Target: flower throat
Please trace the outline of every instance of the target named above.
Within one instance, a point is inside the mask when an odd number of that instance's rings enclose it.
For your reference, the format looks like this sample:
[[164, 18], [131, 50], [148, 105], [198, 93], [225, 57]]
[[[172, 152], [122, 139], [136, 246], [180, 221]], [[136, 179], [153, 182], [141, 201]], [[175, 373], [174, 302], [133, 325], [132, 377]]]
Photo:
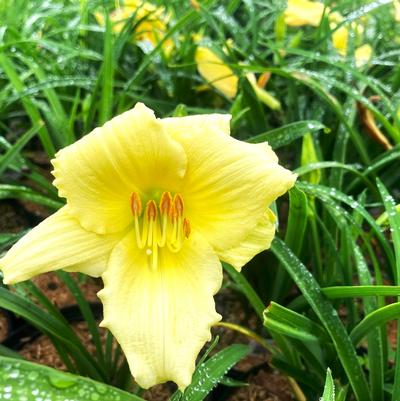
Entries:
[[149, 200], [146, 205], [144, 213], [140, 196], [136, 192], [132, 192], [130, 202], [131, 208], [134, 219], [135, 234], [137, 245], [140, 249], [146, 249], [149, 267], [154, 270], [157, 268], [159, 248], [167, 247], [172, 252], [178, 252], [182, 247], [185, 239], [189, 238], [190, 234], [190, 224], [188, 219], [184, 215], [184, 203], [181, 194], [175, 194], [173, 198], [169, 192], [163, 192], [158, 205], [155, 200]]

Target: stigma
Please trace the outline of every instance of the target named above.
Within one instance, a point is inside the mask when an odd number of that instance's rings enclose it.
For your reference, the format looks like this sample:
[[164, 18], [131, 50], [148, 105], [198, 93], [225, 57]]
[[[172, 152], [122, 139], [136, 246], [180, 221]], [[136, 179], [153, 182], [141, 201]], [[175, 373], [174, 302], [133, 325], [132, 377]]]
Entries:
[[170, 193], [164, 191], [158, 203], [154, 199], [148, 200], [144, 209], [140, 196], [136, 192], [132, 192], [130, 203], [131, 209], [134, 219], [134, 227], [137, 246], [145, 251], [151, 269], [156, 270], [157, 268], [159, 249], [166, 247], [172, 252], [176, 253], [181, 249], [184, 243], [185, 239], [189, 238], [191, 230], [189, 220], [184, 215], [184, 204], [182, 196], [178, 193], [172, 197]]

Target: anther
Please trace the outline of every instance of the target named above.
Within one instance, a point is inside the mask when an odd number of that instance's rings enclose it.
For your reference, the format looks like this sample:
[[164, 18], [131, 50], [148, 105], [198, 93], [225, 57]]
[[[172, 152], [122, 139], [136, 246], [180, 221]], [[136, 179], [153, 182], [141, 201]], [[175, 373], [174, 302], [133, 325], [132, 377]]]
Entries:
[[159, 206], [161, 214], [164, 215], [164, 214], [168, 215], [171, 209], [172, 205], [172, 198], [169, 192], [164, 192], [162, 195], [160, 202], [160, 206]]
[[183, 231], [186, 238], [189, 238], [191, 230], [190, 223], [188, 219], [186, 218], [184, 218], [183, 223]]
[[157, 215], [157, 207], [155, 202], [153, 201], [155, 200], [152, 200], [148, 202], [146, 206], [146, 211], [147, 217], [149, 221], [153, 220], [154, 221], [156, 219]]
[[176, 194], [174, 197], [174, 206], [176, 213], [178, 216], [182, 216], [184, 207], [183, 200], [180, 194]]
[[130, 204], [133, 215], [137, 216], [141, 216], [140, 215], [142, 211], [142, 203], [139, 195], [135, 192], [134, 191], [131, 195]]

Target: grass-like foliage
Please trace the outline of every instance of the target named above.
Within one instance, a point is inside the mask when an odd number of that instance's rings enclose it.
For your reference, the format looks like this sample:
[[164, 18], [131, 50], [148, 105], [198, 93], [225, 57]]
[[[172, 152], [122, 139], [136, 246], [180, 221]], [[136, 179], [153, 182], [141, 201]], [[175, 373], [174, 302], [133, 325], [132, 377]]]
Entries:
[[[136, 13], [130, 14], [115, 28], [112, 13], [116, 6], [112, 0], [1, 0], [0, 5], [0, 199], [38, 203], [53, 212], [64, 204], [49, 180], [50, 166], [32, 157], [32, 152], [49, 161], [56, 152], [141, 100], [161, 117], [216, 112], [232, 114], [232, 136], [254, 143], [268, 141], [280, 157], [281, 163], [299, 174], [296, 186], [274, 206], [280, 219], [272, 249], [256, 257], [240, 273], [224, 264], [226, 285], [239, 292], [258, 317], [258, 330], [235, 326], [269, 349], [272, 365], [293, 380], [299, 399], [315, 400], [323, 394], [323, 400], [396, 401], [400, 399], [400, 347], [395, 349], [389, 335], [387, 323], [400, 317], [400, 271], [400, 123], [400, 21], [396, 21], [393, 1], [341, 0], [324, 3], [344, 17], [334, 28], [325, 15], [317, 26], [290, 27], [284, 24], [285, 2], [279, 0], [153, 1], [168, 15], [165, 32], [153, 43], [144, 41], [137, 29], [150, 15], [138, 19]], [[103, 344], [93, 313], [75, 281], [66, 272], [57, 272], [75, 297], [88, 326], [97, 352], [92, 357], [62, 315], [31, 281], [0, 289], [0, 306], [22, 317], [49, 336], [69, 371], [127, 390], [132, 388], [130, 373], [119, 346], [114, 348], [111, 333]], [[202, 400], [216, 384], [239, 385], [224, 375], [250, 349], [233, 345], [200, 361], [192, 383], [183, 396], [179, 391], [171, 399]], [[238, 78], [236, 96], [228, 96], [198, 73], [195, 56], [197, 46], [208, 47], [224, 61]], [[14, 351], [0, 347], [0, 388], [11, 380], [4, 367], [15, 363], [14, 370], [29, 377], [29, 363], [17, 364]], [[63, 376], [50, 397], [57, 398], [64, 387], [70, 395], [79, 380], [92, 387], [93, 382], [73, 376]], [[347, 53], [337, 52], [331, 35], [341, 27], [348, 27]], [[5, 251], [27, 231], [19, 233], [0, 232], [0, 252]], [[372, 47], [371, 57], [362, 64], [356, 63], [355, 50], [364, 43]], [[273, 98], [264, 99], [256, 90], [265, 85], [266, 94]], [[141, 398], [115, 390], [125, 400]], [[31, 367], [33, 373], [41, 375], [39, 367]], [[252, 85], [249, 73], [259, 81]], [[57, 374], [46, 371], [50, 378]]]

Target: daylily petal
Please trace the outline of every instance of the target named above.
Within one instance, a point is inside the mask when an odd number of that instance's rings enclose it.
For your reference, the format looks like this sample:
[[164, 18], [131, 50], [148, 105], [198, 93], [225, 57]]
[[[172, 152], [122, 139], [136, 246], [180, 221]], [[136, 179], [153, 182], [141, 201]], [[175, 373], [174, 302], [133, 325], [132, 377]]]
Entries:
[[372, 47], [368, 44], [364, 44], [356, 49], [354, 54], [356, 62], [356, 67], [360, 67], [364, 65], [369, 62], [372, 56], [373, 51]]
[[340, 26], [332, 35], [332, 41], [333, 47], [337, 50], [340, 55], [345, 56], [346, 56], [347, 52], [348, 46], [349, 31], [347, 27], [343, 26]]
[[[287, 7], [284, 13], [285, 21], [286, 25], [297, 27], [307, 25], [315, 26], [319, 26], [323, 15], [325, 7], [323, 3], [306, 0], [288, 0]], [[328, 12], [329, 8], [325, 11]]]
[[169, 127], [168, 131], [172, 137], [181, 143], [188, 157], [187, 171], [180, 192], [185, 202], [185, 212], [193, 228], [201, 233], [217, 252], [229, 249], [240, 244], [258, 224], [265, 210], [276, 198], [280, 196], [293, 186], [296, 175], [277, 164], [278, 159], [267, 143], [251, 144], [242, 142], [222, 134], [210, 127], [208, 131], [198, 130], [194, 127], [191, 131], [183, 132]]
[[59, 195], [66, 198], [72, 214], [76, 217], [84, 228], [99, 234], [120, 232], [132, 221], [129, 199], [133, 191], [141, 193], [157, 188], [167, 188], [172, 192], [178, 187], [185, 172], [186, 156], [181, 146], [167, 134], [153, 112], [139, 102], [134, 108], [112, 119], [102, 127], [98, 128], [74, 144], [61, 150], [52, 162], [55, 168], [53, 174], [56, 178], [54, 184], [59, 190]]
[[[198, 135], [206, 136], [211, 132], [230, 135], [230, 122], [232, 118], [230, 114], [216, 114], [196, 115], [181, 117], [164, 118], [160, 120], [166, 130], [173, 138], [179, 142], [181, 138], [188, 137], [188, 141], [190, 141], [189, 136], [193, 138]], [[266, 158], [267, 162], [273, 162], [278, 163], [278, 158], [276, 154], [266, 142], [255, 145], [250, 145], [250, 147], [258, 146]], [[244, 142], [239, 142], [244, 146], [249, 146]]]
[[222, 284], [222, 271], [220, 262], [210, 246], [200, 235], [193, 233], [179, 252], [173, 254], [166, 248], [160, 249], [158, 267], [154, 270], [149, 267], [146, 253], [136, 247], [134, 235], [130, 232], [112, 252], [107, 269], [103, 275], [104, 289], [98, 293], [104, 306], [104, 319], [102, 326], [108, 327], [120, 343], [128, 360], [132, 374], [141, 387], [146, 388], [159, 383], [171, 380], [177, 383], [180, 389], [184, 389], [190, 382], [195, 366], [195, 359], [205, 342], [211, 339], [210, 327], [221, 319], [215, 311], [213, 296]]
[[239, 245], [227, 250], [220, 251], [218, 255], [220, 259], [230, 264], [238, 270], [240, 271], [242, 267], [252, 259], [256, 255], [262, 251], [269, 248], [275, 234], [275, 226], [276, 218], [272, 211], [269, 208], [262, 217], [255, 228]]
[[173, 131], [180, 135], [184, 135], [188, 132], [190, 132], [194, 129], [199, 130], [206, 132], [212, 127], [212, 128], [221, 132], [225, 134], [230, 135], [230, 128], [231, 114], [205, 114], [203, 115], [196, 115], [181, 117], [177, 117], [165, 118], [161, 120], [162, 123], [168, 132]]
[[0, 268], [4, 275], [4, 283], [10, 284], [26, 280], [36, 275], [46, 272], [60, 269], [81, 272], [94, 276], [101, 276], [106, 266], [105, 262], [108, 258], [113, 247], [122, 238], [118, 235], [98, 235], [84, 230], [76, 219], [69, 214], [67, 205], [57, 212], [42, 222], [16, 243], [0, 261]]
[[226, 65], [213, 51], [205, 47], [197, 47], [195, 55], [195, 60], [197, 64], [197, 68], [200, 74], [209, 84], [213, 86], [226, 96], [229, 98], [233, 98], [237, 95], [238, 78], [234, 73], [231, 68]]

